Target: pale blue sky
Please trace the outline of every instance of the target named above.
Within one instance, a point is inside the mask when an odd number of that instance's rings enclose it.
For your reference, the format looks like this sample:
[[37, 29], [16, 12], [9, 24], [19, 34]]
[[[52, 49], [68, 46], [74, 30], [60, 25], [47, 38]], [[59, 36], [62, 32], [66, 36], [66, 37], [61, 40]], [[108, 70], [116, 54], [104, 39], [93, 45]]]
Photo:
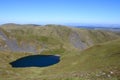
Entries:
[[25, 24], [29, 23], [36, 24], [43, 24], [41, 23], [48, 24], [56, 24], [73, 23], [87, 23], [104, 24], [120, 24], [120, 0], [0, 0], [0, 21], [1, 25], [3, 23], [21, 23]]

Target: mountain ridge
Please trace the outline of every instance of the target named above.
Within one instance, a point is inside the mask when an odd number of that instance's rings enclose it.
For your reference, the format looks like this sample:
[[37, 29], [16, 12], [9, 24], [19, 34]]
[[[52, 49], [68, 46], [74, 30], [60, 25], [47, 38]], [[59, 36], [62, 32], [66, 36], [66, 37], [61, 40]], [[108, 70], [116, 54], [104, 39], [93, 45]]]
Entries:
[[[89, 47], [98, 43], [102, 43], [103, 42], [112, 40], [120, 38], [118, 37], [120, 36], [115, 33], [110, 31], [94, 30], [88, 30], [76, 28], [71, 28], [66, 26], [58, 25], [49, 25], [38, 27], [40, 26], [35, 26], [24, 25], [20, 25], [14, 24], [14, 26], [12, 26], [5, 24], [7, 25], [1, 26], [1, 30], [3, 31], [5, 35], [7, 35], [9, 40], [11, 40], [16, 44], [20, 47], [20, 46], [25, 48], [26, 50], [26, 51], [24, 50], [22, 51], [22, 48], [19, 48], [17, 49], [19, 50], [23, 52], [23, 51], [37, 52], [40, 52], [40, 50], [37, 51], [37, 50], [36, 49], [36, 48], [40, 47], [39, 48], [44, 46], [47, 45], [47, 47], [52, 47], [52, 45], [57, 46], [61, 46], [67, 49], [67, 46], [72, 47], [70, 48], [76, 49], [83, 50]], [[30, 46], [31, 44], [35, 46], [34, 47]], [[33, 51], [28, 50], [31, 49], [33, 50]], [[26, 48], [24, 47], [25, 45], [26, 47]]]

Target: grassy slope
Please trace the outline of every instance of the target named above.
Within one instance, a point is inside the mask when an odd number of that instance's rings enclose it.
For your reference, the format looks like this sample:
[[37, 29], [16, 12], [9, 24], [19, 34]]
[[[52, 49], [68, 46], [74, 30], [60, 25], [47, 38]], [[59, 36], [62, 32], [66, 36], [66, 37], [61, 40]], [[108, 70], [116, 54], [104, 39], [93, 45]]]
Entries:
[[8, 26], [4, 26], [2, 27], [6, 32], [7, 30], [6, 35], [10, 35], [8, 37], [12, 39], [12, 38], [16, 38], [19, 44], [27, 43], [35, 45], [39, 48], [38, 49], [42, 47], [42, 46], [46, 46], [47, 49], [52, 48], [52, 49], [56, 48], [58, 49], [62, 47], [63, 46], [66, 48], [71, 45], [69, 44], [67, 39], [66, 39], [70, 31], [70, 29], [65, 27], [58, 28], [53, 26], [52, 27], [48, 26], [49, 27], [45, 26], [47, 27], [38, 27], [30, 26], [32, 27], [28, 26], [17, 26], [13, 27], [15, 26], [9, 28]]
[[[30, 68], [20, 68], [14, 69], [16, 68], [11, 68], [9, 64], [8, 63], [18, 58], [24, 56], [29, 55], [31, 54], [23, 53], [11, 53], [10, 55], [10, 52], [0, 52], [0, 57], [1, 61], [0, 68], [1, 75], [0, 76], [1, 80], [11, 80], [15, 79], [20, 80], [37, 80], [41, 79], [46, 80], [59, 80], [57, 79], [64, 80], [88, 80], [86, 79], [94, 80], [92, 79], [99, 80], [119, 80], [116, 78], [120, 78], [120, 58], [119, 60], [120, 54], [120, 40], [117, 40], [113, 41], [97, 45], [90, 48], [80, 53], [78, 52], [70, 52], [70, 53], [75, 55], [71, 55], [61, 56], [61, 62], [53, 66], [42, 68], [34, 68], [36, 67]], [[110, 74], [111, 70], [113, 73], [114, 74]], [[110, 78], [108, 78], [108, 75], [110, 75]]]
[[[112, 32], [106, 31], [93, 30], [89, 30], [74, 28], [70, 28], [65, 26], [53, 25], [39, 26], [27, 25], [29, 26], [25, 25], [19, 25], [14, 24], [10, 25], [3, 25], [2, 28], [4, 32], [10, 39], [14, 39], [15, 38], [18, 42], [19, 45], [27, 43], [34, 45], [36, 45], [38, 49], [41, 49], [41, 47], [46, 46], [47, 49], [57, 49], [57, 50], [62, 48], [63, 50], [63, 48], [67, 50], [74, 49], [76, 49], [72, 44], [70, 41], [70, 35], [75, 32], [75, 33], [79, 35], [78, 36], [77, 38], [79, 39], [89, 47], [92, 45], [108, 41], [113, 40], [119, 38], [119, 36]], [[75, 40], [77, 40], [76, 38]]]
[[[0, 51], [0, 58], [1, 62], [0, 67], [0, 80], [81, 80], [88, 80], [86, 79], [95, 80], [116, 80], [120, 77], [119, 72], [120, 74], [120, 58], [119, 60], [120, 54], [120, 40], [115, 40], [114, 39], [120, 38], [117, 35], [112, 32], [99, 31], [95, 30], [96, 31], [82, 29], [78, 29], [65, 27], [48, 26], [44, 27], [22, 26], [20, 27], [15, 25], [9, 28], [5, 26], [3, 28], [9, 38], [16, 38], [19, 43], [23, 42], [35, 44], [36, 43], [41, 46], [41, 42], [43, 44], [47, 44], [47, 47], [51, 48], [49, 49], [51, 50], [45, 51], [41, 54], [61, 54], [61, 59], [60, 63], [57, 64], [49, 67], [41, 68], [32, 67], [30, 68], [16, 68], [18, 69], [12, 68], [9, 64], [9, 62], [13, 61], [21, 57], [29, 55], [33, 55], [30, 53], [16, 53], [5, 51], [4, 52]], [[77, 32], [81, 38], [83, 42], [87, 42], [87, 40], [92, 40], [94, 44], [98, 44], [85, 50], [81, 52], [80, 52], [73, 47], [69, 42], [69, 34], [73, 32]], [[110, 78], [108, 78], [108, 74], [109, 75], [113, 76]], [[114, 72], [114, 74], [110, 74], [110, 71]], [[101, 76], [96, 76], [96, 75], [100, 75]], [[113, 40], [115, 41], [111, 41], [109, 40]], [[105, 73], [105, 75], [101, 74]], [[110, 41], [110, 42], [107, 42], [106, 41]], [[102, 43], [103, 44], [100, 44], [98, 43]]]

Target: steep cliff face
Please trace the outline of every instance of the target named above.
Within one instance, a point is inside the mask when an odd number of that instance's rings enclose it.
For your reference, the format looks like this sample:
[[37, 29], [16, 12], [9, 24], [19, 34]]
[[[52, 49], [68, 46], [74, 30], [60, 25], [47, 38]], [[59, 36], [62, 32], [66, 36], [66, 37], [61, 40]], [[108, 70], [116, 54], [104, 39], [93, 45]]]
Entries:
[[[49, 25], [44, 26], [24, 25], [19, 25], [15, 24], [9, 25], [6, 24], [6, 25], [1, 26], [0, 32], [1, 40], [7, 45], [4, 45], [4, 47], [1, 45], [0, 49], [3, 50], [7, 49], [12, 51], [19, 52], [30, 52], [37, 53], [41, 52], [45, 50], [66, 49], [66, 50], [70, 49], [74, 49], [81, 50], [87, 49], [87, 48], [97, 44], [100, 43], [117, 39], [119, 38], [119, 34], [118, 36], [116, 33], [108, 31], [94, 30], [89, 30], [74, 28], [70, 28], [65, 26]], [[1, 43], [2, 45], [2, 42]]]

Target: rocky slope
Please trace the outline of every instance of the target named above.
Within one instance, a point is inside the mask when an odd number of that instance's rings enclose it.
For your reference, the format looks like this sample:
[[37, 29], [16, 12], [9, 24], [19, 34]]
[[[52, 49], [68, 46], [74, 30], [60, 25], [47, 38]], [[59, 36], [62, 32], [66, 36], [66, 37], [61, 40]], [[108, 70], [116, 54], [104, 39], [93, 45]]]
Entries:
[[[100, 43], [117, 39], [120, 37], [119, 35], [113, 32], [108, 31], [94, 30], [89, 30], [74, 28], [70, 28], [65, 26], [57, 25], [47, 25], [43, 26], [35, 25], [27, 25], [9, 24], [3, 24], [5, 25], [1, 25], [0, 34], [1, 38], [6, 44], [7, 49], [14, 52], [26, 52], [39, 53], [43, 51], [44, 50], [50, 50], [57, 49], [57, 50], [62, 48], [68, 50], [68, 48], [69, 46], [69, 49], [73, 49], [82, 50], [87, 49], [87, 48], [97, 44]], [[4, 50], [2, 44], [0, 50]]]

